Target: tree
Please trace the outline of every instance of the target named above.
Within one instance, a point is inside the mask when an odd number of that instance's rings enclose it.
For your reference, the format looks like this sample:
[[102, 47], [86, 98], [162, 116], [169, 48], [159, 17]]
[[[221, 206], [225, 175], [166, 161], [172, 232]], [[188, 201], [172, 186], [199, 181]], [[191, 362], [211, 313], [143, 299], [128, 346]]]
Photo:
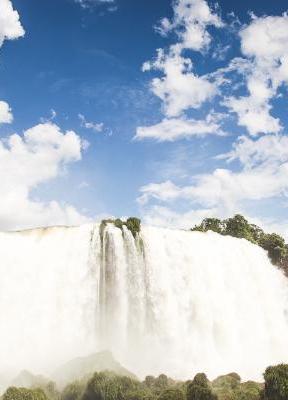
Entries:
[[265, 389], [264, 391], [265, 399], [270, 400], [288, 400], [288, 365], [284, 364], [280, 364], [276, 366], [271, 366], [267, 368], [264, 374], [265, 384]]
[[64, 389], [61, 395], [61, 400], [80, 400], [81, 398], [81, 396], [84, 390], [84, 385], [78, 381], [76, 381], [67, 385]]
[[152, 388], [155, 383], [156, 378], [153, 376], [149, 375], [145, 377], [144, 383], [147, 387]]
[[158, 400], [184, 400], [184, 394], [182, 390], [175, 388], [168, 388], [170, 389], [166, 389], [161, 392], [158, 398]]
[[264, 249], [268, 251], [268, 254], [271, 260], [274, 264], [280, 264], [285, 257], [286, 253], [285, 239], [275, 233], [271, 233], [273, 234], [263, 234], [260, 240], [260, 246], [264, 248]]
[[200, 231], [205, 232], [209, 230], [216, 232], [220, 234], [223, 233], [223, 223], [220, 219], [214, 218], [205, 218], [200, 225], [196, 226], [190, 230], [195, 231]]
[[164, 374], [160, 374], [155, 380], [155, 386], [158, 388], [163, 389], [168, 387], [168, 377]]
[[137, 234], [139, 234], [141, 227], [141, 220], [135, 217], [131, 217], [127, 219], [126, 224], [127, 228], [130, 230], [134, 237], [135, 238]]
[[107, 373], [101, 372], [94, 374], [92, 378], [88, 382], [81, 400], [122, 400], [130, 398], [135, 399], [142, 398], [140, 394], [138, 397], [137, 392], [141, 392], [141, 386], [139, 382], [129, 377], [123, 376], [118, 376], [112, 373], [106, 372]]
[[187, 391], [187, 400], [217, 400], [217, 395], [213, 393], [208, 380], [205, 374], [203, 373], [199, 373], [194, 377], [193, 381], [188, 384]]
[[225, 234], [228, 235], [239, 238], [244, 238], [252, 242], [255, 242], [253, 235], [253, 232], [250, 225], [246, 219], [241, 215], [240, 214], [236, 214], [233, 218], [230, 218], [225, 221]]
[[47, 398], [44, 392], [40, 389], [29, 389], [23, 388], [9, 387], [3, 396], [3, 400], [47, 400]]

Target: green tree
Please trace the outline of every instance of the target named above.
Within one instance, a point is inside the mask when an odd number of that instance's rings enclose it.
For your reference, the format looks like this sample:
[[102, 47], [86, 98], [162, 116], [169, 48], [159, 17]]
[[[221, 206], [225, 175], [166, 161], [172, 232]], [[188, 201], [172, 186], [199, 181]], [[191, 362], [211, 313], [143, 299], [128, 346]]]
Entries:
[[250, 225], [246, 219], [241, 215], [240, 214], [236, 214], [233, 218], [228, 218], [230, 219], [225, 220], [225, 234], [228, 235], [239, 238], [244, 238], [252, 242], [256, 242], [253, 236], [253, 230], [252, 230]]
[[40, 389], [29, 389], [23, 388], [9, 387], [3, 396], [3, 400], [47, 400], [47, 398], [44, 392]]
[[265, 389], [264, 391], [265, 399], [270, 400], [288, 400], [288, 364], [281, 364], [276, 366], [271, 366], [267, 368], [264, 374], [265, 384]]
[[99, 372], [94, 374], [93, 376], [88, 382], [81, 400], [123, 400], [129, 398], [130, 396], [136, 398], [136, 392], [142, 390], [141, 386], [139, 382], [129, 377], [123, 376], [118, 376], [112, 373]]
[[155, 383], [154, 384], [157, 388], [162, 389], [167, 388], [168, 386], [168, 378], [165, 374], [161, 374], [155, 379]]
[[214, 218], [205, 218], [200, 225], [196, 226], [190, 230], [195, 231], [200, 231], [205, 232], [209, 230], [219, 233], [223, 233], [223, 223], [220, 219]]
[[84, 387], [83, 383], [79, 382], [78, 380], [67, 385], [64, 389], [61, 395], [61, 400], [80, 400], [83, 392], [84, 391]]
[[127, 219], [126, 224], [127, 228], [130, 230], [134, 237], [134, 238], [140, 233], [141, 227], [141, 220], [135, 217], [131, 217]]
[[149, 375], [145, 377], [144, 383], [148, 388], [152, 388], [154, 386], [156, 378], [154, 376], [150, 375]]
[[263, 234], [260, 240], [260, 246], [264, 248], [264, 249], [268, 251], [268, 254], [271, 260], [274, 264], [278, 264], [282, 262], [282, 261], [285, 257], [286, 253], [286, 249], [285, 240], [280, 236], [277, 234], [273, 233], [271, 234]]
[[203, 373], [199, 373], [194, 377], [193, 381], [188, 384], [187, 389], [187, 400], [217, 400], [217, 394], [213, 393], [208, 380], [205, 374]]
[[163, 390], [160, 394], [157, 400], [184, 400], [184, 394], [182, 390], [175, 388], [170, 388]]

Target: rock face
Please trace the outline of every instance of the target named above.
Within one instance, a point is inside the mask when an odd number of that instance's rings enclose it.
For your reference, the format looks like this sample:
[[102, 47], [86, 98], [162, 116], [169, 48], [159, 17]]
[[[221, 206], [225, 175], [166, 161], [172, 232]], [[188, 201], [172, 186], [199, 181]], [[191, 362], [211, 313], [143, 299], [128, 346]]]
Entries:
[[137, 377], [132, 373], [126, 369], [118, 362], [114, 358], [111, 352], [107, 351], [103, 351], [90, 355], [86, 357], [80, 357], [72, 360], [65, 364], [61, 366], [54, 372], [52, 377], [55, 382], [57, 382], [60, 387], [64, 385], [69, 382], [76, 380], [87, 379], [95, 372], [106, 371], [110, 371], [115, 373], [121, 376], [127, 376], [133, 378]]

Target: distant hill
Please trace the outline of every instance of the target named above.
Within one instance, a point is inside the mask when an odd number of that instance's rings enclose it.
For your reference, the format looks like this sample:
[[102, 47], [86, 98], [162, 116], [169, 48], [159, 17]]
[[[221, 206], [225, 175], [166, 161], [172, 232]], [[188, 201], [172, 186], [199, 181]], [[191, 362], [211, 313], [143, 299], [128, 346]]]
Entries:
[[44, 386], [49, 383], [49, 379], [41, 375], [35, 375], [29, 372], [29, 371], [24, 370], [19, 373], [19, 374], [10, 384], [10, 386], [21, 387], [31, 388], [34, 387], [40, 387]]
[[131, 377], [138, 379], [135, 375], [122, 366], [120, 363], [115, 360], [111, 352], [107, 351], [103, 351], [84, 357], [80, 357], [72, 360], [65, 364], [61, 366], [53, 373], [52, 378], [57, 383], [61, 386], [65, 384], [74, 380], [80, 380], [84, 378], [89, 378], [94, 372], [107, 371], [112, 371], [118, 375]]

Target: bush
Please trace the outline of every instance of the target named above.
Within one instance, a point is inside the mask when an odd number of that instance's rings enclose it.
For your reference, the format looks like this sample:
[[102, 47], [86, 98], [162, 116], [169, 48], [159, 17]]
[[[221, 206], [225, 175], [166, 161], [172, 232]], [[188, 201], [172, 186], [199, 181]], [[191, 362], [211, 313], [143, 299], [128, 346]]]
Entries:
[[75, 381], [66, 386], [63, 391], [61, 395], [61, 400], [80, 400], [82, 395], [84, 391], [84, 386], [81, 382], [77, 381]]
[[141, 220], [135, 217], [131, 217], [127, 219], [126, 224], [127, 227], [131, 232], [134, 237], [135, 238], [137, 234], [141, 233], [140, 232], [141, 226]]
[[128, 377], [124, 376], [118, 376], [112, 373], [107, 373], [101, 372], [99, 373], [95, 373], [92, 378], [88, 382], [86, 388], [82, 397], [82, 400], [119, 400], [131, 398], [139, 398], [143, 398], [139, 395], [138, 397], [136, 395], [137, 392], [141, 392], [141, 387], [140, 382]]
[[281, 263], [284, 258], [286, 254], [286, 250], [285, 241], [282, 237], [274, 233], [270, 234], [263, 234], [260, 240], [260, 246], [264, 248], [264, 249], [268, 251], [268, 254], [271, 260], [274, 264], [278, 264]]
[[281, 364], [276, 366], [271, 366], [267, 368], [264, 374], [265, 384], [265, 389], [264, 391], [265, 399], [270, 400], [288, 400], [288, 365], [284, 364]]
[[205, 374], [203, 373], [199, 373], [194, 377], [193, 381], [188, 384], [187, 391], [187, 400], [217, 400], [217, 394], [213, 393], [208, 380]]
[[184, 400], [184, 394], [182, 390], [175, 388], [168, 388], [170, 389], [166, 389], [161, 392], [158, 398], [158, 400]]
[[209, 230], [213, 231], [217, 233], [223, 233], [223, 229], [224, 229], [223, 223], [220, 219], [212, 218], [207, 218], [203, 220], [201, 224], [191, 229], [193, 231], [198, 231], [205, 232]]
[[223, 221], [213, 218], [205, 218], [200, 225], [198, 225], [191, 229], [193, 231], [199, 231], [204, 232], [211, 230], [224, 235], [228, 235], [239, 238], [243, 238], [253, 243], [257, 244], [267, 251], [271, 262], [281, 268], [288, 277], [288, 246], [283, 238], [275, 233], [267, 234], [260, 228], [256, 225], [250, 224], [242, 215], [238, 214], [231, 218]]
[[3, 400], [47, 400], [47, 398], [44, 392], [40, 389], [29, 389], [23, 388], [9, 387], [3, 396]]
[[135, 217], [129, 217], [126, 222], [118, 218], [114, 220], [112, 219], [102, 220], [100, 226], [100, 230], [99, 228], [101, 240], [102, 242], [105, 228], [108, 223], [113, 224], [123, 232], [123, 226], [127, 226], [128, 231], [129, 229], [135, 239], [138, 233], [139, 235], [141, 228], [141, 220]]

